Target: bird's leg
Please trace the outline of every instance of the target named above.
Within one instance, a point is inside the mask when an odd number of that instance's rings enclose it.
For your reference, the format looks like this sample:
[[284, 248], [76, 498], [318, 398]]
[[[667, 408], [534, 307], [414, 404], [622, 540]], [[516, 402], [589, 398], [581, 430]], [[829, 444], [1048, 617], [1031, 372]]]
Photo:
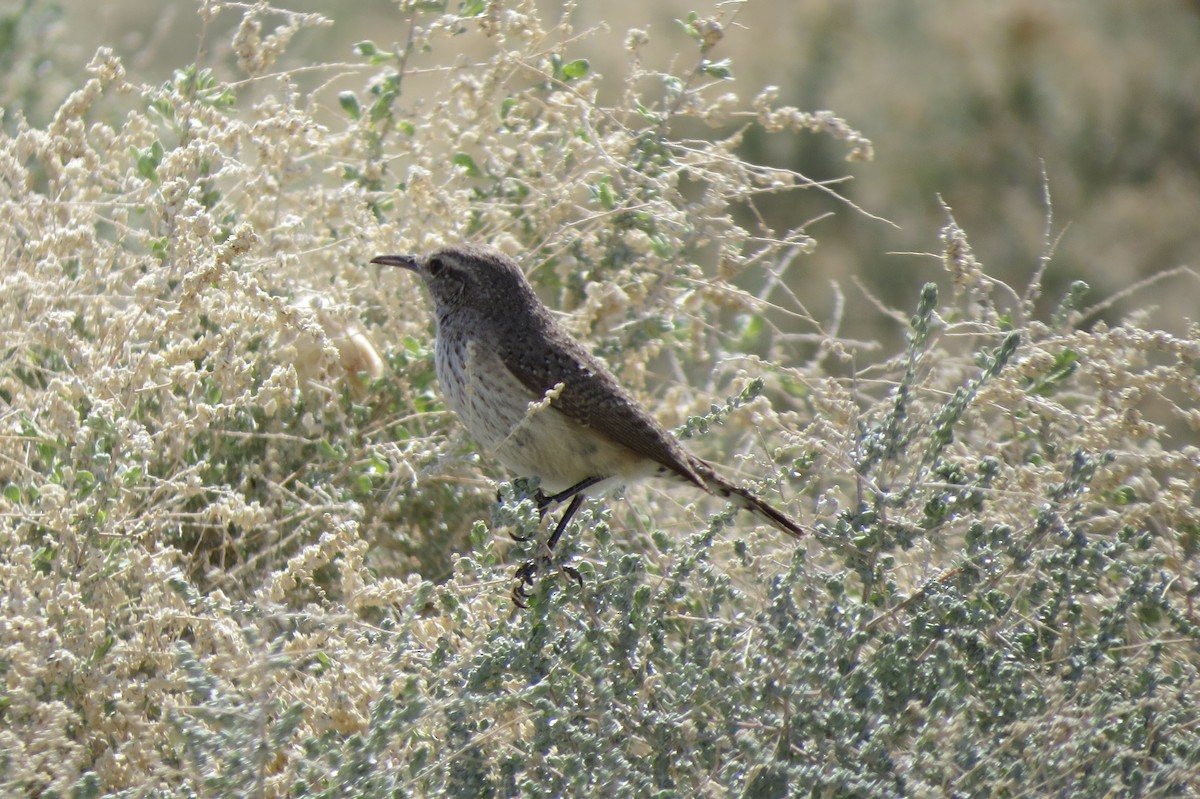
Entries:
[[[555, 529], [547, 543], [547, 550], [551, 553], [572, 517], [582, 503], [584, 497], [584, 493], [576, 493], [557, 524]], [[564, 563], [560, 565], [560, 570], [577, 583], [582, 590], [584, 580], [578, 570], [571, 566]], [[594, 484], [595, 480], [588, 484]]]
[[[544, 518], [552, 506], [580, 494], [584, 490], [602, 481], [603, 477], [588, 477], [558, 493], [548, 496], [538, 487], [533, 496], [540, 518]], [[523, 535], [510, 531], [508, 536], [515, 541], [523, 543], [529, 540], [531, 536]], [[502, 501], [502, 496], [498, 491], [497, 502]]]
[[[590, 477], [584, 479], [564, 490], [555, 494], [548, 496], [538, 489], [534, 496], [535, 502], [541, 518], [545, 517], [552, 505], [580, 495], [582, 491], [602, 481], [603, 477]], [[529, 541], [529, 536], [516, 535], [510, 532], [510, 538], [519, 542]], [[563, 523], [560, 519], [559, 526], [552, 540], [556, 542], [561, 533]], [[565, 514], [566, 518], [570, 519], [569, 514]]]
[[[574, 491], [571, 501], [557, 523], [555, 528], [548, 541], [544, 552], [537, 558], [529, 559], [519, 566], [514, 575], [516, 582], [512, 592], [513, 603], [522, 608], [528, 608], [527, 602], [537, 573], [542, 566], [549, 566], [553, 550], [574, 514], [582, 503], [584, 496], [581, 492], [585, 487], [595, 484], [598, 479], [590, 479], [574, 486], [568, 492]], [[582, 587], [582, 577], [576, 569], [564, 564], [559, 569]]]
[[540, 513], [544, 516], [551, 505], [575, 497], [588, 488], [600, 482], [605, 478], [594, 476], [584, 479], [566, 489], [548, 497], [539, 490], [537, 497], [537, 506]]
[[547, 543], [547, 550], [552, 552], [570, 520], [581, 504], [584, 498], [583, 493], [576, 493], [560, 518], [554, 530]]
[[[582, 503], [585, 490], [606, 479], [597, 475], [584, 479], [558, 493], [548, 496], [539, 490], [536, 495], [536, 502], [540, 514], [544, 516], [552, 505], [570, 499], [570, 502], [560, 518], [547, 542], [545, 550], [538, 558], [528, 560], [519, 566], [514, 575], [516, 582], [512, 593], [513, 603], [525, 609], [538, 571], [543, 566], [549, 566], [553, 551], [571, 519]], [[582, 586], [582, 577], [576, 569], [565, 564], [559, 567], [561, 571]]]
[[539, 518], [544, 518], [552, 501], [551, 498], [547, 497], [539, 488], [535, 494], [534, 498], [539, 514]]

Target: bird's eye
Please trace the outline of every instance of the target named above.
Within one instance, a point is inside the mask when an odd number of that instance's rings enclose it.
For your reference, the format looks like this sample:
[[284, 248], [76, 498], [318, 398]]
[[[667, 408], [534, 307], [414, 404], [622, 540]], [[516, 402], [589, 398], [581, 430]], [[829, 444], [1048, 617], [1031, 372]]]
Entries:
[[445, 263], [443, 259], [439, 257], [433, 257], [428, 264], [428, 271], [431, 276], [437, 276], [445, 269]]

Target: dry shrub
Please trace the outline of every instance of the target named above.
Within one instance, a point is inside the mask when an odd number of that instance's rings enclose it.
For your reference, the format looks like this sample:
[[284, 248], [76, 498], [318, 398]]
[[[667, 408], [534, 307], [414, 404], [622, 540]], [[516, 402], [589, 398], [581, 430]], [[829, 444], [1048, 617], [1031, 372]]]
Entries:
[[[1148, 317], [1086, 327], [1073, 290], [1048, 321], [1035, 316], [1037, 281], [1020, 293], [989, 277], [952, 218], [941, 233], [951, 298], [928, 285], [896, 319], [908, 344], [849, 341], [838, 334], [845, 314], [817, 320], [804, 309], [796, 263], [814, 247], [803, 218], [778, 231], [754, 221], [760, 197], [817, 191], [857, 214], [832, 185], [746, 161], [739, 148], [746, 131], [833, 137], [851, 158], [869, 158], [872, 145], [837, 116], [778, 107], [769, 88], [739, 99], [719, 44], [737, 6], [682, 21], [692, 48], [674, 74], [643, 67], [646, 32], [587, 31], [625, 48], [629, 66], [616, 101], [598, 100], [607, 79], [572, 53], [580, 31], [543, 23], [532, 3], [466, 1], [452, 14], [431, 3], [401, 3], [407, 38], [397, 46], [360, 43], [353, 64], [288, 64], [287, 41], [322, 18], [256, 6], [201, 4], [205, 23], [239, 13], [229, 60], [183, 67], [164, 85], [141, 84], [109, 50], [97, 52], [86, 80], [42, 126], [10, 115], [0, 145], [5, 206], [0, 429], [0, 771], [11, 795], [730, 795], [1007, 795], [1047, 793], [1174, 795], [1197, 779], [1195, 578], [1199, 452], [1180, 431], [1196, 430], [1200, 336], [1159, 333]], [[364, 267], [371, 255], [481, 239], [521, 257], [540, 292], [693, 445], [813, 528], [800, 549], [674, 487], [646, 486], [583, 510], [563, 554], [577, 557], [586, 588], [547, 579], [524, 614], [508, 602], [510, 567], [525, 551], [506, 544], [505, 529], [538, 529], [524, 486], [486, 482], [495, 464], [464, 441], [433, 387], [427, 306], [409, 277]]]

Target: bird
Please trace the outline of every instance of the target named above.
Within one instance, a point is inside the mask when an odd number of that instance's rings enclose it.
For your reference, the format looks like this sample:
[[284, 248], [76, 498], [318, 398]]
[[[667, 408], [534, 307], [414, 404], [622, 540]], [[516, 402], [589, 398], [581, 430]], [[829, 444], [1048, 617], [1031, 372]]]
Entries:
[[[476, 444], [516, 475], [538, 479], [537, 505], [541, 515], [558, 503], [568, 503], [547, 541], [546, 554], [550, 555], [587, 493], [598, 494], [612, 486], [654, 476], [665, 476], [725, 499], [794, 538], [806, 535], [801, 525], [748, 490], [721, 477], [712, 465], [691, 453], [623, 387], [604, 364], [562, 326], [536, 294], [516, 261], [497, 249], [473, 244], [443, 246], [425, 255], [384, 255], [373, 258], [371, 264], [404, 268], [420, 277], [432, 299], [436, 326], [435, 369], [442, 395]], [[512, 600], [525, 608], [540, 565], [535, 559], [517, 568]], [[578, 571], [559, 567], [579, 582]]]

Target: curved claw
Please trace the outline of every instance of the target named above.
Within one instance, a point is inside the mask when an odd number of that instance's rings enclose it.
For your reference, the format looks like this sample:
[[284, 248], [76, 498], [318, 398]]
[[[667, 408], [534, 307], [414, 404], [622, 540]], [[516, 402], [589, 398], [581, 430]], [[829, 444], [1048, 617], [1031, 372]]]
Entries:
[[518, 583], [532, 585], [535, 576], [538, 570], [538, 561], [530, 559], [520, 565], [514, 573], [514, 577]]
[[523, 609], [528, 609], [527, 600], [532, 596], [531, 591], [538, 568], [536, 561], [528, 560], [518, 567], [514, 574], [515, 584], [511, 593], [511, 597], [514, 604]]
[[560, 571], [574, 581], [578, 585], [581, 590], [584, 586], [584, 582], [581, 574], [575, 567], [564, 564], [560, 566]]
[[511, 529], [508, 533], [509, 537], [514, 541], [520, 543], [524, 543], [530, 541], [535, 536], [531, 535], [522, 535]]
[[[540, 565], [537, 560], [532, 559], [526, 561], [519, 566], [514, 573], [515, 584], [511, 593], [512, 600], [515, 605], [523, 609], [528, 609], [528, 601], [531, 597]], [[566, 576], [577, 584], [581, 590], [584, 586], [583, 577], [577, 569], [564, 563], [558, 567], [557, 572]]]

